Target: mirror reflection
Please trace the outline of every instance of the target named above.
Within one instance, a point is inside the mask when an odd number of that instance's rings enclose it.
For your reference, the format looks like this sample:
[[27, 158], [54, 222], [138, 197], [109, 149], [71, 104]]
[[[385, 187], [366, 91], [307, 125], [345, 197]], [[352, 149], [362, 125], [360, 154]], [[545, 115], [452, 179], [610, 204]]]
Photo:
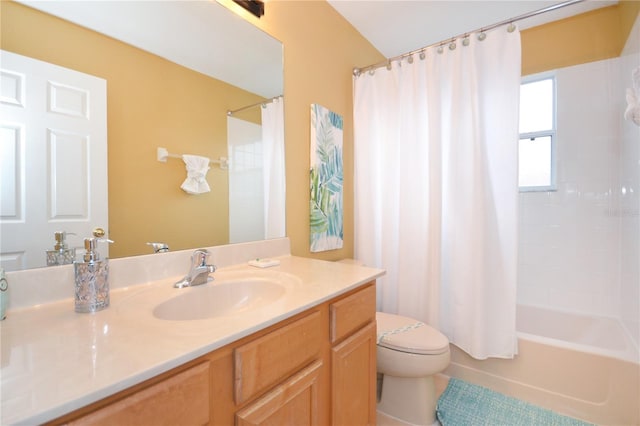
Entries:
[[[46, 251], [56, 247], [55, 232], [66, 231], [66, 245], [82, 254], [82, 241], [96, 227], [103, 227], [114, 242], [108, 249], [109, 258], [153, 253], [149, 242], [166, 244], [173, 250], [284, 236], [284, 149], [282, 113], [270, 114], [272, 104], [282, 107], [282, 44], [215, 2], [168, 1], [134, 2], [9, 2], [1, 2], [2, 51], [16, 54], [93, 76], [106, 82], [106, 153], [101, 156], [106, 165], [108, 191], [87, 189], [95, 169], [80, 162], [85, 157], [59, 147], [78, 146], [73, 138], [58, 136], [56, 150], [52, 150], [51, 132], [45, 133], [46, 153], [58, 153], [56, 160], [46, 156], [39, 168], [46, 184], [30, 188], [28, 179], [20, 179], [23, 167], [28, 170], [32, 159], [27, 148], [22, 157], [5, 155], [5, 146], [19, 147], [15, 133], [2, 131], [3, 188], [2, 193], [2, 266], [9, 270], [46, 265]], [[157, 147], [165, 147], [171, 154], [190, 154], [212, 159], [229, 158], [226, 169], [212, 163], [205, 176], [210, 192], [193, 195], [180, 189], [187, 176], [186, 164], [180, 159], [158, 162]], [[251, 143], [255, 152], [261, 151], [260, 167], [247, 163], [242, 142], [236, 142], [227, 121], [231, 119], [249, 123], [260, 130]], [[40, 196], [35, 209], [46, 213], [46, 225], [26, 226], [16, 234], [5, 231], [6, 226], [28, 220], [35, 207], [23, 203], [32, 193]], [[263, 207], [238, 210], [239, 191], [252, 192], [243, 184], [243, 174], [260, 174], [251, 185], [262, 187], [260, 202], [254, 193], [253, 205]], [[108, 219], [93, 219], [97, 207], [88, 207], [78, 193], [94, 196], [107, 211]], [[62, 171], [69, 188], [52, 193], [52, 164]], [[255, 229], [246, 235], [232, 236], [231, 222], [241, 215], [236, 211], [244, 212], [240, 227]], [[6, 158], [18, 159], [10, 177], [16, 185], [6, 191]], [[3, 60], [3, 108], [7, 87]], [[276, 138], [268, 147], [255, 145]], [[6, 205], [21, 207], [8, 213]], [[21, 244], [8, 248], [9, 241]], [[63, 200], [74, 201], [66, 207]], [[28, 127], [22, 134], [30, 136]], [[11, 194], [10, 204], [4, 199]]]

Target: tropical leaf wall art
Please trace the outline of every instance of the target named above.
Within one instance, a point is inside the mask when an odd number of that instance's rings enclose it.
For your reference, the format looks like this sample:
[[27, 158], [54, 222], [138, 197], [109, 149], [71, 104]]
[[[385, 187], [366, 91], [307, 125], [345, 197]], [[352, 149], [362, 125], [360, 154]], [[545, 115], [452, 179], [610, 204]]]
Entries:
[[343, 242], [343, 117], [317, 104], [311, 104], [310, 165], [310, 252], [318, 252], [342, 248]]

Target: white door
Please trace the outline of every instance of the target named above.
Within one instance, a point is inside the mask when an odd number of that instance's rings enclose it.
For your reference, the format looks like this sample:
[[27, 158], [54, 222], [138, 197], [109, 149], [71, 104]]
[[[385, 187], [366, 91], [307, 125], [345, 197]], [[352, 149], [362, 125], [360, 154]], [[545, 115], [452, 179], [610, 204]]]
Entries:
[[[70, 247], [82, 247], [83, 238], [90, 236], [94, 227], [108, 228], [106, 80], [9, 52], [0, 50], [0, 251], [0, 265], [9, 271], [43, 266], [47, 265], [45, 251], [53, 249], [55, 231], [64, 231], [77, 234], [66, 238]], [[103, 255], [108, 254], [104, 246], [101, 250]]]

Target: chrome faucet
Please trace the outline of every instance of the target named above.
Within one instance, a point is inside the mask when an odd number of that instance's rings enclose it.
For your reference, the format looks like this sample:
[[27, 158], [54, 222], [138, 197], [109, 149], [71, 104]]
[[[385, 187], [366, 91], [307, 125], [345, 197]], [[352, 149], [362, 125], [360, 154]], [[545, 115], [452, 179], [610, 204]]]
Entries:
[[173, 287], [180, 288], [204, 284], [214, 279], [208, 275], [216, 271], [216, 265], [207, 265], [207, 259], [210, 254], [206, 249], [196, 249], [191, 257], [191, 266], [188, 274], [181, 280], [175, 283]]
[[152, 247], [155, 254], [156, 253], [162, 253], [167, 252], [169, 251], [169, 247], [166, 243], [158, 242], [147, 242], [146, 244]]

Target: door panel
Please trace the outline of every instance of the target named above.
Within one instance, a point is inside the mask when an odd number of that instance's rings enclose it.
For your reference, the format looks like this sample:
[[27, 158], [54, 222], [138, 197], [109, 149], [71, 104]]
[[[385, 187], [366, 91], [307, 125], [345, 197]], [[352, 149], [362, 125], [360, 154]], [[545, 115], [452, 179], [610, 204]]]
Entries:
[[[70, 247], [82, 247], [82, 239], [90, 235], [94, 227], [108, 228], [106, 80], [6, 51], [0, 51], [1, 72], [0, 77], [0, 164], [1, 170], [0, 197], [0, 265], [9, 271], [46, 265], [45, 251], [54, 248], [54, 232], [63, 231], [76, 234], [67, 240]], [[100, 247], [101, 255], [108, 256], [106, 244]]]

